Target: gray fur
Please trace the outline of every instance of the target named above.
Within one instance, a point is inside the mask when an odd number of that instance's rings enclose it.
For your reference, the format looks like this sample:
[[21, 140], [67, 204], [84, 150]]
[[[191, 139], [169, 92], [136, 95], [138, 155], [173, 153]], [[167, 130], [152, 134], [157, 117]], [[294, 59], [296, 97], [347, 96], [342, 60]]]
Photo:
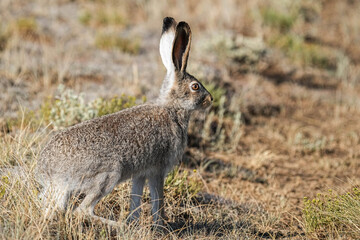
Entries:
[[[138, 220], [140, 213], [141, 196], [146, 178], [149, 182], [154, 224], [163, 225], [163, 194], [164, 176], [180, 161], [187, 143], [187, 130], [191, 111], [208, 108], [211, 104], [212, 98], [209, 92], [192, 76], [186, 73], [185, 69], [176, 71], [174, 66], [173, 73], [168, 74], [165, 82], [172, 82], [171, 86], [167, 87], [168, 91], [160, 93], [159, 99], [163, 99], [152, 104], [146, 104], [123, 110], [119, 112], [81, 123], [59, 132], [50, 140], [41, 153], [37, 166], [37, 177], [43, 188], [42, 197], [46, 202], [51, 198], [55, 203], [57, 207], [63, 210], [67, 209], [69, 197], [81, 194], [86, 196], [76, 210], [90, 215], [106, 223], [115, 224], [112, 221], [95, 216], [93, 210], [98, 201], [113, 190], [115, 186], [129, 178], [133, 178], [129, 221]], [[178, 60], [186, 64], [191, 40], [191, 32], [189, 26], [183, 22], [176, 25], [181, 28], [182, 39], [186, 38], [189, 41], [179, 41], [189, 45], [176, 47], [185, 50]], [[195, 92], [190, 89], [195, 82], [201, 87]], [[163, 34], [168, 30], [176, 28], [167, 26]], [[170, 76], [174, 77], [173, 81], [168, 81]], [[172, 24], [176, 24], [174, 19]]]

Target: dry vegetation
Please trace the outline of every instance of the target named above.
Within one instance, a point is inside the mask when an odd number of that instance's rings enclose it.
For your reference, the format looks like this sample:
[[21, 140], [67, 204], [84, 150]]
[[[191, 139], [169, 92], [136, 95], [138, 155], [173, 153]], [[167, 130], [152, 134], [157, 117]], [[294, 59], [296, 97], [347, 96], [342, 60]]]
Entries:
[[[241, 0], [215, 1], [159, 1], [71, 0], [0, 0], [0, 166], [3, 172], [10, 172], [10, 177], [2, 177], [0, 187], [0, 239], [148, 239], [159, 238], [182, 239], [217, 238], [236, 239], [360, 239], [360, 195], [359, 191], [360, 159], [360, 3], [356, 1], [318, 0], [245, 1]], [[166, 202], [167, 226], [163, 233], [152, 231], [148, 193], [144, 196], [143, 213], [139, 226], [129, 226], [125, 222], [128, 211], [129, 183], [122, 184], [111, 194], [101, 201], [96, 210], [98, 215], [118, 220], [120, 227], [116, 229], [70, 213], [53, 213], [53, 219], [43, 216], [38, 198], [38, 186], [33, 177], [33, 171], [39, 151], [53, 131], [81, 121], [123, 109], [156, 97], [165, 72], [158, 53], [158, 44], [164, 15], [187, 21], [191, 25], [193, 33], [192, 53], [189, 62], [189, 72], [203, 81], [215, 98], [214, 106], [208, 114], [199, 113], [192, 119], [189, 131], [189, 146], [181, 166], [166, 178]], [[11, 173], [14, 166], [21, 166], [20, 178]]]

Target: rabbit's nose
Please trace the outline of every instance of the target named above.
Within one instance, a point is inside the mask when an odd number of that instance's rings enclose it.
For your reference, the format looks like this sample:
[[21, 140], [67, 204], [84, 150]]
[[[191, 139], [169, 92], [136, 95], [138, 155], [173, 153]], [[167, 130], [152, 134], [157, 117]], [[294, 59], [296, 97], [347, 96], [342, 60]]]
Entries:
[[213, 100], [213, 98], [211, 94], [210, 97], [211, 103]]

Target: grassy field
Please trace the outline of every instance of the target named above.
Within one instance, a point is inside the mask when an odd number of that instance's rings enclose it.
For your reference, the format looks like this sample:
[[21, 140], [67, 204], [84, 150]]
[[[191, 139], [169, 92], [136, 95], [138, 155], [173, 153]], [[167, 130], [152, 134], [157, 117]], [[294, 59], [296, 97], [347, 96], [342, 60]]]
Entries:
[[[121, 1], [109, 0], [0, 0], [0, 168], [11, 175], [0, 179], [0, 239], [266, 239], [360, 239], [360, 234], [360, 27], [360, 2], [328, 0], [285, 0], [169, 1], [160, 3], [154, 0]], [[193, 39], [188, 71], [202, 81], [214, 97], [214, 104], [210, 112], [194, 114], [189, 127], [189, 144], [182, 162], [166, 179], [165, 200], [167, 223], [163, 233], [152, 231], [151, 224], [149, 193], [145, 191], [142, 215], [139, 226], [126, 225], [130, 186], [128, 182], [120, 185], [97, 205], [96, 211], [98, 215], [119, 221], [119, 228], [114, 228], [68, 212], [64, 214], [51, 212], [52, 217], [44, 216], [37, 196], [39, 187], [34, 178], [34, 169], [41, 148], [55, 131], [88, 119], [114, 112], [154, 99], [158, 94], [165, 72], [158, 50], [162, 21], [166, 15], [188, 22], [192, 29]], [[22, 170], [20, 179], [10, 172], [19, 165]]]

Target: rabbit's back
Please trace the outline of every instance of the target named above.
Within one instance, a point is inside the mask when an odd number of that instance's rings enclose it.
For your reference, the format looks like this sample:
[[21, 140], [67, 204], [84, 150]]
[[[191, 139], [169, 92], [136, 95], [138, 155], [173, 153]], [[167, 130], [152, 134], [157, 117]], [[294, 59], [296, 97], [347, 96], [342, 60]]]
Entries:
[[109, 172], [118, 172], [122, 175], [121, 179], [124, 180], [134, 175], [139, 174], [153, 168], [166, 168], [170, 169], [176, 162], [183, 152], [186, 145], [186, 130], [187, 123], [179, 122], [179, 114], [187, 114], [169, 109], [165, 107], [152, 105], [143, 105], [128, 109], [109, 115], [81, 123], [60, 132], [52, 138], [41, 154], [38, 164], [38, 173], [44, 178], [76, 178], [81, 179], [88, 178], [92, 178], [100, 173]]

